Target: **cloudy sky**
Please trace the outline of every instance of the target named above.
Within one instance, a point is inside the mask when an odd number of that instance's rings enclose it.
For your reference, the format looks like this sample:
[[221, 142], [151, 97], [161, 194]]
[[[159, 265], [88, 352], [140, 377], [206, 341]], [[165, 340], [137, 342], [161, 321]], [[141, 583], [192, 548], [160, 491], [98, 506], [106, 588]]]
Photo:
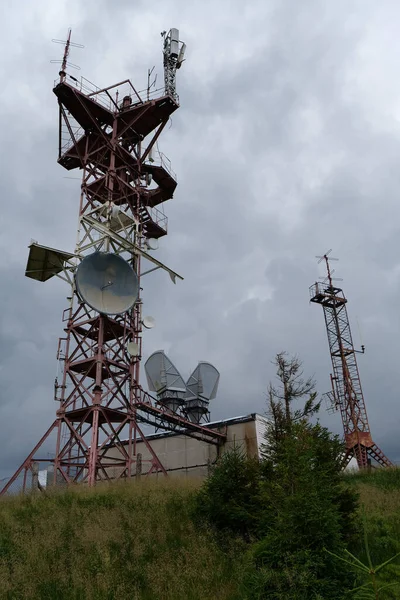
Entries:
[[[400, 261], [398, 257], [400, 177], [400, 40], [398, 34], [400, 4], [394, 0], [340, 0], [330, 3], [319, 0], [256, 0], [248, 4], [234, 0], [172, 0], [137, 1], [21, 0], [5, 10], [2, 26], [0, 113], [2, 209], [0, 213], [0, 379], [0, 478], [11, 475], [54, 419], [53, 383], [57, 368], [55, 354], [68, 287], [57, 279], [42, 284], [23, 277], [31, 237], [43, 244], [71, 251], [74, 247], [80, 182], [57, 165], [57, 101], [51, 90], [59, 68], [49, 61], [61, 58], [62, 47], [51, 43], [51, 38], [63, 38], [72, 26], [73, 40], [86, 46], [71, 52], [70, 61], [81, 66], [81, 74], [102, 87], [129, 77], [139, 90], [146, 86], [147, 69], [155, 65], [162, 80], [161, 31], [176, 26], [187, 45], [186, 61], [177, 76], [181, 107], [172, 117], [172, 126], [161, 138], [160, 149], [168, 155], [179, 180], [174, 199], [165, 206], [169, 219], [169, 235], [162, 240], [157, 256], [186, 278], [175, 286], [161, 271], [147, 278], [144, 294], [145, 313], [155, 316], [158, 326], [144, 335], [145, 358], [156, 349], [164, 349], [186, 377], [200, 359], [213, 362], [221, 372], [219, 395], [212, 407], [213, 420], [265, 410], [265, 391], [274, 374], [271, 360], [282, 349], [302, 357], [305, 373], [315, 375], [319, 392], [328, 391], [331, 368], [322, 309], [309, 303], [309, 286], [322, 274], [314, 256], [330, 249], [341, 261], [334, 266], [347, 295], [355, 345], [366, 344], [366, 353], [358, 359], [373, 438], [393, 461], [400, 461], [398, 389]], [[339, 415], [321, 414], [322, 423], [341, 433]]]

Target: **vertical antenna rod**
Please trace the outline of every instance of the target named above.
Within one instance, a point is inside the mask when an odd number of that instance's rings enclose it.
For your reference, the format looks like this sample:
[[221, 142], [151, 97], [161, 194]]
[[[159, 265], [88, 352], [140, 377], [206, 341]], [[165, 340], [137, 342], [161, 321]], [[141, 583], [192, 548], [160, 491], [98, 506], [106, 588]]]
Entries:
[[68, 32], [68, 36], [65, 45], [64, 54], [63, 56], [61, 68], [59, 73], [60, 77], [60, 83], [65, 80], [66, 75], [67, 59], [69, 55], [70, 44], [71, 36], [71, 29], [69, 29]]
[[[346, 451], [344, 466], [348, 464], [351, 458], [355, 456], [360, 470], [370, 465], [372, 459], [382, 466], [387, 467], [394, 466], [391, 462], [373, 441], [369, 425], [356, 357], [358, 351], [354, 348], [348, 315], [346, 306], [347, 300], [342, 289], [335, 287], [333, 283], [336, 279], [332, 277], [334, 271], [330, 267], [329, 260], [338, 260], [329, 256], [331, 249], [325, 254], [316, 258], [326, 263], [327, 275], [323, 282], [317, 282], [310, 287], [311, 302], [321, 305], [323, 309], [333, 370], [331, 377], [335, 405], [340, 409], [344, 432]], [[364, 352], [364, 346], [360, 352]]]

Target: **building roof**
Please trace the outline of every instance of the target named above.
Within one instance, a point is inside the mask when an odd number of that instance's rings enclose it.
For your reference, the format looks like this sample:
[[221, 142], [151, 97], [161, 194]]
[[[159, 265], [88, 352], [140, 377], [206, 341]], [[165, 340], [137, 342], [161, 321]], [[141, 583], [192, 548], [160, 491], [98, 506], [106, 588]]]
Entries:
[[[267, 421], [266, 417], [257, 413], [252, 413], [250, 414], [206, 423], [203, 425], [210, 429], [214, 429], [226, 425], [231, 425], [253, 421], [260, 419]], [[144, 434], [145, 440], [150, 440], [159, 438], [176, 436], [183, 435], [182, 430], [178, 431], [162, 431], [148, 434]], [[126, 442], [122, 439], [122, 443]], [[137, 441], [140, 443], [140, 440]]]

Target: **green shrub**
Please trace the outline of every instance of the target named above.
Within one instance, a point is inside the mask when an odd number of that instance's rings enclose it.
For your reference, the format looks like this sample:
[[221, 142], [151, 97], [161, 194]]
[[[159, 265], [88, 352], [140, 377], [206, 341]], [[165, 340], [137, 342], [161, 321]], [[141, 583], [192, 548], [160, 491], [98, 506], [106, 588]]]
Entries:
[[197, 522], [205, 522], [215, 530], [223, 534], [229, 534], [249, 540], [259, 535], [260, 526], [263, 510], [261, 495], [261, 470], [259, 461], [255, 458], [248, 458], [241, 449], [236, 447], [222, 455], [216, 464], [198, 494], [195, 502], [194, 515]]
[[262, 540], [254, 546], [253, 554], [256, 565], [260, 572], [258, 584], [263, 581], [263, 588], [258, 590], [259, 598], [294, 599], [323, 598], [327, 600], [341, 600], [353, 581], [351, 570], [341, 566], [338, 560], [324, 552], [324, 548], [328, 548], [333, 552], [342, 552], [346, 547], [346, 541], [356, 535], [356, 525], [357, 493], [343, 483], [340, 470], [341, 441], [318, 424], [314, 425], [302, 420], [291, 424], [290, 435], [282, 436], [275, 456], [270, 454], [265, 464], [270, 478], [263, 483], [265, 494], [269, 499], [267, 513], [270, 520], [265, 526], [265, 534]]

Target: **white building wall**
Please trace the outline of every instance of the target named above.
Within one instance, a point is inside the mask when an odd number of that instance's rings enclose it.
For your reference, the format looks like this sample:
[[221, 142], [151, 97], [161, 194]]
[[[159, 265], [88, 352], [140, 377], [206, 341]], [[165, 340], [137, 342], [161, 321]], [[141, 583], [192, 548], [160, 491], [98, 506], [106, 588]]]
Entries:
[[256, 433], [257, 439], [258, 453], [259, 458], [261, 458], [262, 447], [265, 443], [265, 437], [268, 420], [262, 416], [257, 414], [255, 423]]
[[[259, 456], [260, 444], [263, 440], [264, 422], [261, 416], [253, 414], [245, 417], [240, 417], [215, 424], [207, 424], [207, 427], [218, 429], [222, 432], [226, 431], [227, 439], [223, 446], [219, 447], [187, 436], [168, 434], [152, 436], [148, 436], [148, 442], [163, 466], [171, 476], [177, 476], [206, 477], [210, 467], [217, 459], [219, 455], [236, 446], [240, 448], [249, 456]], [[150, 452], [144, 441], [138, 441], [136, 452], [142, 454], [142, 471], [144, 475], [149, 468]], [[117, 448], [110, 448], [107, 454], [111, 456], [120, 456]], [[109, 468], [110, 475], [114, 477], [118, 476], [118, 468]]]

